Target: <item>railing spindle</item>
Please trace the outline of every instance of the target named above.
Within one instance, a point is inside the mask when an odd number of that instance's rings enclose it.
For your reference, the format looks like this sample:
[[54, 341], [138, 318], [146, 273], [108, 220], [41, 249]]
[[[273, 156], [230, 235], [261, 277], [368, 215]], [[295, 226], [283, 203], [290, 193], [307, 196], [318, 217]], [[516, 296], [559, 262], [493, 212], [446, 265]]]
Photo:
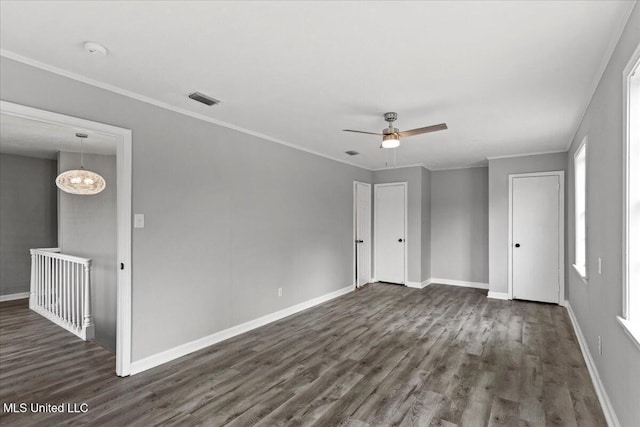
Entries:
[[46, 259], [46, 277], [47, 275], [46, 282], [46, 299], [47, 297], [46, 305], [46, 309], [50, 311], [50, 306], [51, 292], [50, 293], [51, 285], [51, 261], [50, 259]]
[[37, 290], [36, 295], [37, 293], [36, 299], [38, 307], [39, 306], [41, 305], [41, 299], [42, 295], [41, 288], [41, 268], [40, 255], [37, 253], [35, 253], [36, 267], [36, 286]]
[[70, 272], [71, 280], [70, 278], [71, 292], [71, 322], [75, 327], [75, 281], [75, 277], [73, 273], [73, 269], [74, 268], [70, 267]]
[[70, 324], [71, 322], [71, 287], [70, 274], [70, 270], [71, 262], [67, 262], [67, 299], [66, 297], [67, 303], [67, 320]]
[[81, 305], [82, 317], [80, 320], [80, 324], [84, 326], [84, 318], [86, 314], [85, 311], [85, 306], [84, 304], [86, 296], [85, 278], [82, 266], [80, 265], [78, 266], [79, 270], [79, 274], [81, 278], [82, 297], [79, 301], [80, 305]]
[[38, 267], [39, 271], [40, 293], [40, 299], [39, 297], [40, 303], [40, 307], [44, 307], [45, 304], [44, 299], [45, 295], [44, 274], [44, 267], [43, 256], [40, 254], [38, 254], [39, 265]]
[[38, 286], [39, 290], [38, 291], [39, 296], [38, 297], [38, 304], [41, 308], [44, 304], [44, 281], [43, 270], [44, 272], [43, 263], [43, 258], [41, 254], [37, 254], [38, 264]]
[[58, 279], [57, 288], [58, 290], [56, 299], [57, 303], [58, 311], [58, 316], [62, 318], [64, 314], [63, 310], [62, 295], [62, 281], [63, 283], [62, 274], [62, 260], [56, 258], [56, 262], [58, 271]]
[[59, 277], [58, 260], [53, 258], [52, 262], [53, 274], [52, 279], [53, 277], [52, 286], [52, 306], [54, 309], [54, 313], [59, 317], [58, 291]]
[[62, 297], [63, 305], [63, 320], [68, 323], [68, 293], [67, 289], [68, 285], [68, 280], [67, 276], [68, 268], [67, 261], [63, 259], [62, 264], [63, 277], [62, 284], [63, 291], [62, 293], [63, 299]]
[[77, 263], [74, 267], [76, 277], [77, 295], [76, 301], [75, 301], [77, 309], [77, 317], [76, 321], [77, 323], [77, 327], [80, 328], [81, 326], [82, 313], [81, 308], [80, 301], [82, 301], [82, 296], [81, 277], [78, 270], [78, 266]]
[[76, 273], [76, 269], [77, 265], [74, 264], [73, 267], [73, 317], [73, 323], [77, 329], [80, 325], [78, 321], [78, 316], [81, 314], [78, 310], [78, 301], [80, 298], [80, 292], [78, 292], [78, 274]]
[[59, 301], [58, 297], [59, 293], [58, 289], [59, 281], [59, 273], [58, 262], [57, 258], [52, 260], [53, 268], [53, 302], [54, 314], [59, 317]]
[[61, 317], [62, 311], [60, 296], [61, 275], [60, 260], [55, 258], [56, 274], [56, 308], [58, 317]]

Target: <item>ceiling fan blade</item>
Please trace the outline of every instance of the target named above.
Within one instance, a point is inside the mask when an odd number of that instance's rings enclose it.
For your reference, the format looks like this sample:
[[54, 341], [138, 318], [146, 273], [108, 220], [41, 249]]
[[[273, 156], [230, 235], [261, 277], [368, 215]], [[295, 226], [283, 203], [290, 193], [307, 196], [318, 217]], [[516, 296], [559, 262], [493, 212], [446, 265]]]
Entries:
[[351, 130], [347, 129], [343, 129], [343, 131], [350, 132], [366, 134], [377, 135], [381, 136], [383, 134], [379, 133], [369, 132], [365, 131]]
[[399, 132], [398, 134], [401, 138], [433, 132], [448, 129], [446, 123], [439, 124], [426, 127], [405, 131]]

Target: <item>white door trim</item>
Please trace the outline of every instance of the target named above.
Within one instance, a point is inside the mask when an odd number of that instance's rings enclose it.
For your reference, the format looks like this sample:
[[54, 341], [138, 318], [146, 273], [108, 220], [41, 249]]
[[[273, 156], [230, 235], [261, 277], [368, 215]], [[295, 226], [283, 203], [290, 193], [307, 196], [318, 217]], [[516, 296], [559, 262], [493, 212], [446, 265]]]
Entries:
[[[357, 288], [358, 286], [356, 274], [356, 267], [357, 263], [356, 252], [356, 246], [355, 241], [357, 237], [357, 220], [356, 222], [357, 214], [357, 184], [366, 185], [371, 193], [371, 184], [369, 183], [358, 181], [353, 181], [353, 237], [352, 241], [353, 245], [353, 252], [352, 256], [353, 262], [353, 269], [352, 276], [354, 279], [354, 287]], [[370, 277], [367, 279], [370, 284], [373, 280], [373, 267], [372, 262], [373, 242], [369, 241], [369, 256], [370, 266], [369, 271]], [[369, 219], [369, 223], [371, 226], [373, 212], [372, 207], [373, 201], [370, 193], [369, 201], [370, 201]], [[369, 230], [369, 238], [371, 241], [371, 230]]]
[[130, 375], [131, 357], [131, 327], [132, 321], [131, 298], [131, 279], [132, 275], [131, 256], [132, 164], [132, 134], [131, 130], [21, 105], [0, 100], [0, 113], [46, 123], [67, 126], [96, 133], [106, 134], [116, 137], [117, 143], [117, 265], [123, 264], [125, 269], [118, 269], [117, 280], [117, 320], [116, 343], [116, 374], [120, 376]]
[[402, 185], [404, 192], [404, 214], [405, 218], [404, 223], [404, 268], [404, 279], [402, 284], [407, 285], [408, 271], [407, 241], [408, 229], [408, 201], [407, 197], [408, 191], [408, 182], [404, 181], [405, 182], [395, 182], [374, 184], [374, 196], [373, 200], [374, 206], [374, 237], [373, 242], [374, 246], [373, 251], [374, 257], [373, 270], [373, 276], [377, 279], [377, 254], [375, 249], [377, 246], [378, 226], [377, 203], [377, 189], [380, 187]]
[[509, 174], [509, 187], [508, 218], [508, 298], [513, 300], [513, 217], [513, 179], [516, 178], [542, 176], [559, 176], [559, 211], [558, 226], [559, 240], [558, 263], [559, 269], [558, 273], [559, 277], [559, 286], [558, 305], [565, 306], [565, 287], [564, 272], [565, 268], [564, 259], [564, 241], [565, 237], [564, 228], [564, 201], [565, 197], [564, 190], [564, 171], [551, 171], [547, 172], [524, 173], [518, 174]]

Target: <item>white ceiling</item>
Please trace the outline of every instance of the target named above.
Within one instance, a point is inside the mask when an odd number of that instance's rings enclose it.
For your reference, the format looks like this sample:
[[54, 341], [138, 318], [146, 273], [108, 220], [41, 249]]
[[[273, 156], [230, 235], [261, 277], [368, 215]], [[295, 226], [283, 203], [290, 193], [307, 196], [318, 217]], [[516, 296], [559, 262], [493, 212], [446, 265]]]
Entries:
[[[27, 58], [191, 112], [318, 153], [373, 169], [385, 167], [385, 156], [376, 136], [343, 133], [344, 128], [379, 131], [385, 126], [382, 113], [395, 110], [400, 116], [395, 125], [402, 130], [446, 122], [450, 130], [405, 139], [397, 151], [398, 165], [421, 164], [432, 169], [486, 164], [486, 157], [566, 150], [634, 3], [629, 1], [367, 2], [17, 2], [2, 1], [0, 44], [4, 56]], [[224, 101], [216, 107], [206, 107], [185, 97], [196, 89]], [[85, 54], [82, 43], [91, 40], [105, 45], [110, 53], [105, 58]], [[348, 157], [345, 150], [358, 150], [360, 156]]]
[[56, 159], [58, 151], [73, 152], [80, 152], [80, 142], [74, 133], [79, 132], [87, 133], [88, 137], [83, 143], [83, 152], [88, 153], [110, 155], [116, 155], [117, 139], [112, 136], [88, 132], [84, 130], [42, 122], [4, 114], [0, 114], [0, 153], [51, 159]]

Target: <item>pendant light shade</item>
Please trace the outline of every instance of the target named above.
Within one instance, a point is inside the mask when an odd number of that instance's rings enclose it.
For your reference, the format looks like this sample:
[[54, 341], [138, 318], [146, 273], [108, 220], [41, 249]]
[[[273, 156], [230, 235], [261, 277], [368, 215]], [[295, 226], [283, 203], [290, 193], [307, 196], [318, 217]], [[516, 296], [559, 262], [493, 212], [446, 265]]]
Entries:
[[81, 150], [81, 164], [80, 169], [68, 170], [58, 175], [56, 179], [56, 184], [59, 189], [69, 194], [86, 195], [94, 195], [103, 191], [106, 187], [106, 183], [103, 177], [96, 173], [88, 170], [85, 170], [83, 166], [83, 156], [82, 143], [83, 139], [87, 138], [88, 134], [77, 133], [76, 136], [80, 138]]
[[56, 178], [56, 185], [63, 191], [71, 194], [88, 195], [97, 194], [104, 190], [106, 184], [103, 178], [99, 174], [83, 169], [78, 169], [74, 170], [70, 170], [62, 173]]

